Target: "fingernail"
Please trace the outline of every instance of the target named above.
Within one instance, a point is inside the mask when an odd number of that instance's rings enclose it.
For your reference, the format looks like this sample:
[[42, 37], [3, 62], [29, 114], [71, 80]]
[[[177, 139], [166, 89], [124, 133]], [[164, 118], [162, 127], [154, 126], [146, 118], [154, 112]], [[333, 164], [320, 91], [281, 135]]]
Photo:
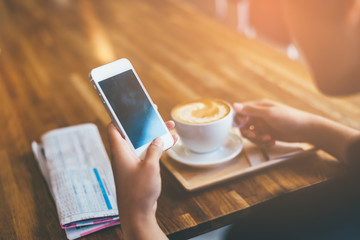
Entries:
[[256, 138], [256, 134], [254, 132], [250, 131], [246, 132], [244, 132], [245, 137], [253, 139]]
[[239, 112], [237, 111], [242, 111], [243, 107], [244, 106], [240, 103], [234, 103], [233, 106], [235, 110], [235, 111]]
[[266, 142], [271, 140], [271, 136], [267, 134], [267, 135], [262, 136], [262, 141], [265, 141]]
[[161, 138], [156, 138], [153, 142], [153, 144], [159, 147], [163, 147], [164, 144]]

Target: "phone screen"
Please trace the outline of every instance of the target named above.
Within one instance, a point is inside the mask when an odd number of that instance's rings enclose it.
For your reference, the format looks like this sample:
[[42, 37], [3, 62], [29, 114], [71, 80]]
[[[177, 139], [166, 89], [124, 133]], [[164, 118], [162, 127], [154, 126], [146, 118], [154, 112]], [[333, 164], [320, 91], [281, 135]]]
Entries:
[[136, 149], [154, 140], [154, 139], [167, 133], [166, 129], [145, 93], [132, 70], [127, 71], [104, 80], [100, 81], [99, 84], [102, 90], [123, 127], [134, 147]]

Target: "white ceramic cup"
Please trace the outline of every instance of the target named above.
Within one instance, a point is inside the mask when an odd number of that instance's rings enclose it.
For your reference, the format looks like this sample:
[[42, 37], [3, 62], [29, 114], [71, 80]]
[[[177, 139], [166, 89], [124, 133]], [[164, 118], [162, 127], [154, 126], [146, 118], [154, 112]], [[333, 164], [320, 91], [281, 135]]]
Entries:
[[181, 121], [177, 119], [171, 114], [174, 121], [176, 130], [181, 140], [188, 149], [194, 152], [199, 153], [206, 153], [214, 151], [224, 143], [230, 132], [230, 130], [233, 124], [234, 115], [234, 111], [229, 103], [225, 101], [220, 101], [229, 106], [229, 110], [228, 114], [224, 117], [218, 120], [207, 123], [188, 123]]

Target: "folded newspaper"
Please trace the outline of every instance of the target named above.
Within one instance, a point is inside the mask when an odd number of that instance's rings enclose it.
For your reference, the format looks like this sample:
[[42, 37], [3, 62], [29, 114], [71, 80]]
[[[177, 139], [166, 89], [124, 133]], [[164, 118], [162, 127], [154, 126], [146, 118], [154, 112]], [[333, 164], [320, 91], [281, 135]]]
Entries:
[[110, 162], [96, 125], [92, 124], [82, 124], [74, 126], [53, 130], [46, 133], [41, 137], [41, 143], [32, 142], [32, 150], [52, 196], [55, 202], [61, 227], [65, 229], [68, 239], [75, 239], [87, 235], [105, 228], [120, 224], [115, 193], [115, 186]]

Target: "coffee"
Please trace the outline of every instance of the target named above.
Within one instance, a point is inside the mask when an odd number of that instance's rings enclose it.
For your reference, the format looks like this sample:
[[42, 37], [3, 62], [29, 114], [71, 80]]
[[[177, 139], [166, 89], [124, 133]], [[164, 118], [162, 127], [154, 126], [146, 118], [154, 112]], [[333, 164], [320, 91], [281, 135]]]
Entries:
[[175, 127], [182, 143], [191, 151], [198, 153], [207, 153], [215, 150], [224, 143], [231, 129], [233, 121], [233, 111], [230, 104], [224, 101], [215, 99], [205, 99], [181, 104], [175, 107], [171, 112], [172, 117], [175, 122]]
[[218, 120], [223, 118], [228, 115], [230, 111], [230, 107], [225, 103], [219, 100], [208, 99], [210, 100], [202, 100], [190, 102], [176, 106], [172, 111], [172, 115], [176, 120], [192, 124], [201, 124], [210, 123]]

